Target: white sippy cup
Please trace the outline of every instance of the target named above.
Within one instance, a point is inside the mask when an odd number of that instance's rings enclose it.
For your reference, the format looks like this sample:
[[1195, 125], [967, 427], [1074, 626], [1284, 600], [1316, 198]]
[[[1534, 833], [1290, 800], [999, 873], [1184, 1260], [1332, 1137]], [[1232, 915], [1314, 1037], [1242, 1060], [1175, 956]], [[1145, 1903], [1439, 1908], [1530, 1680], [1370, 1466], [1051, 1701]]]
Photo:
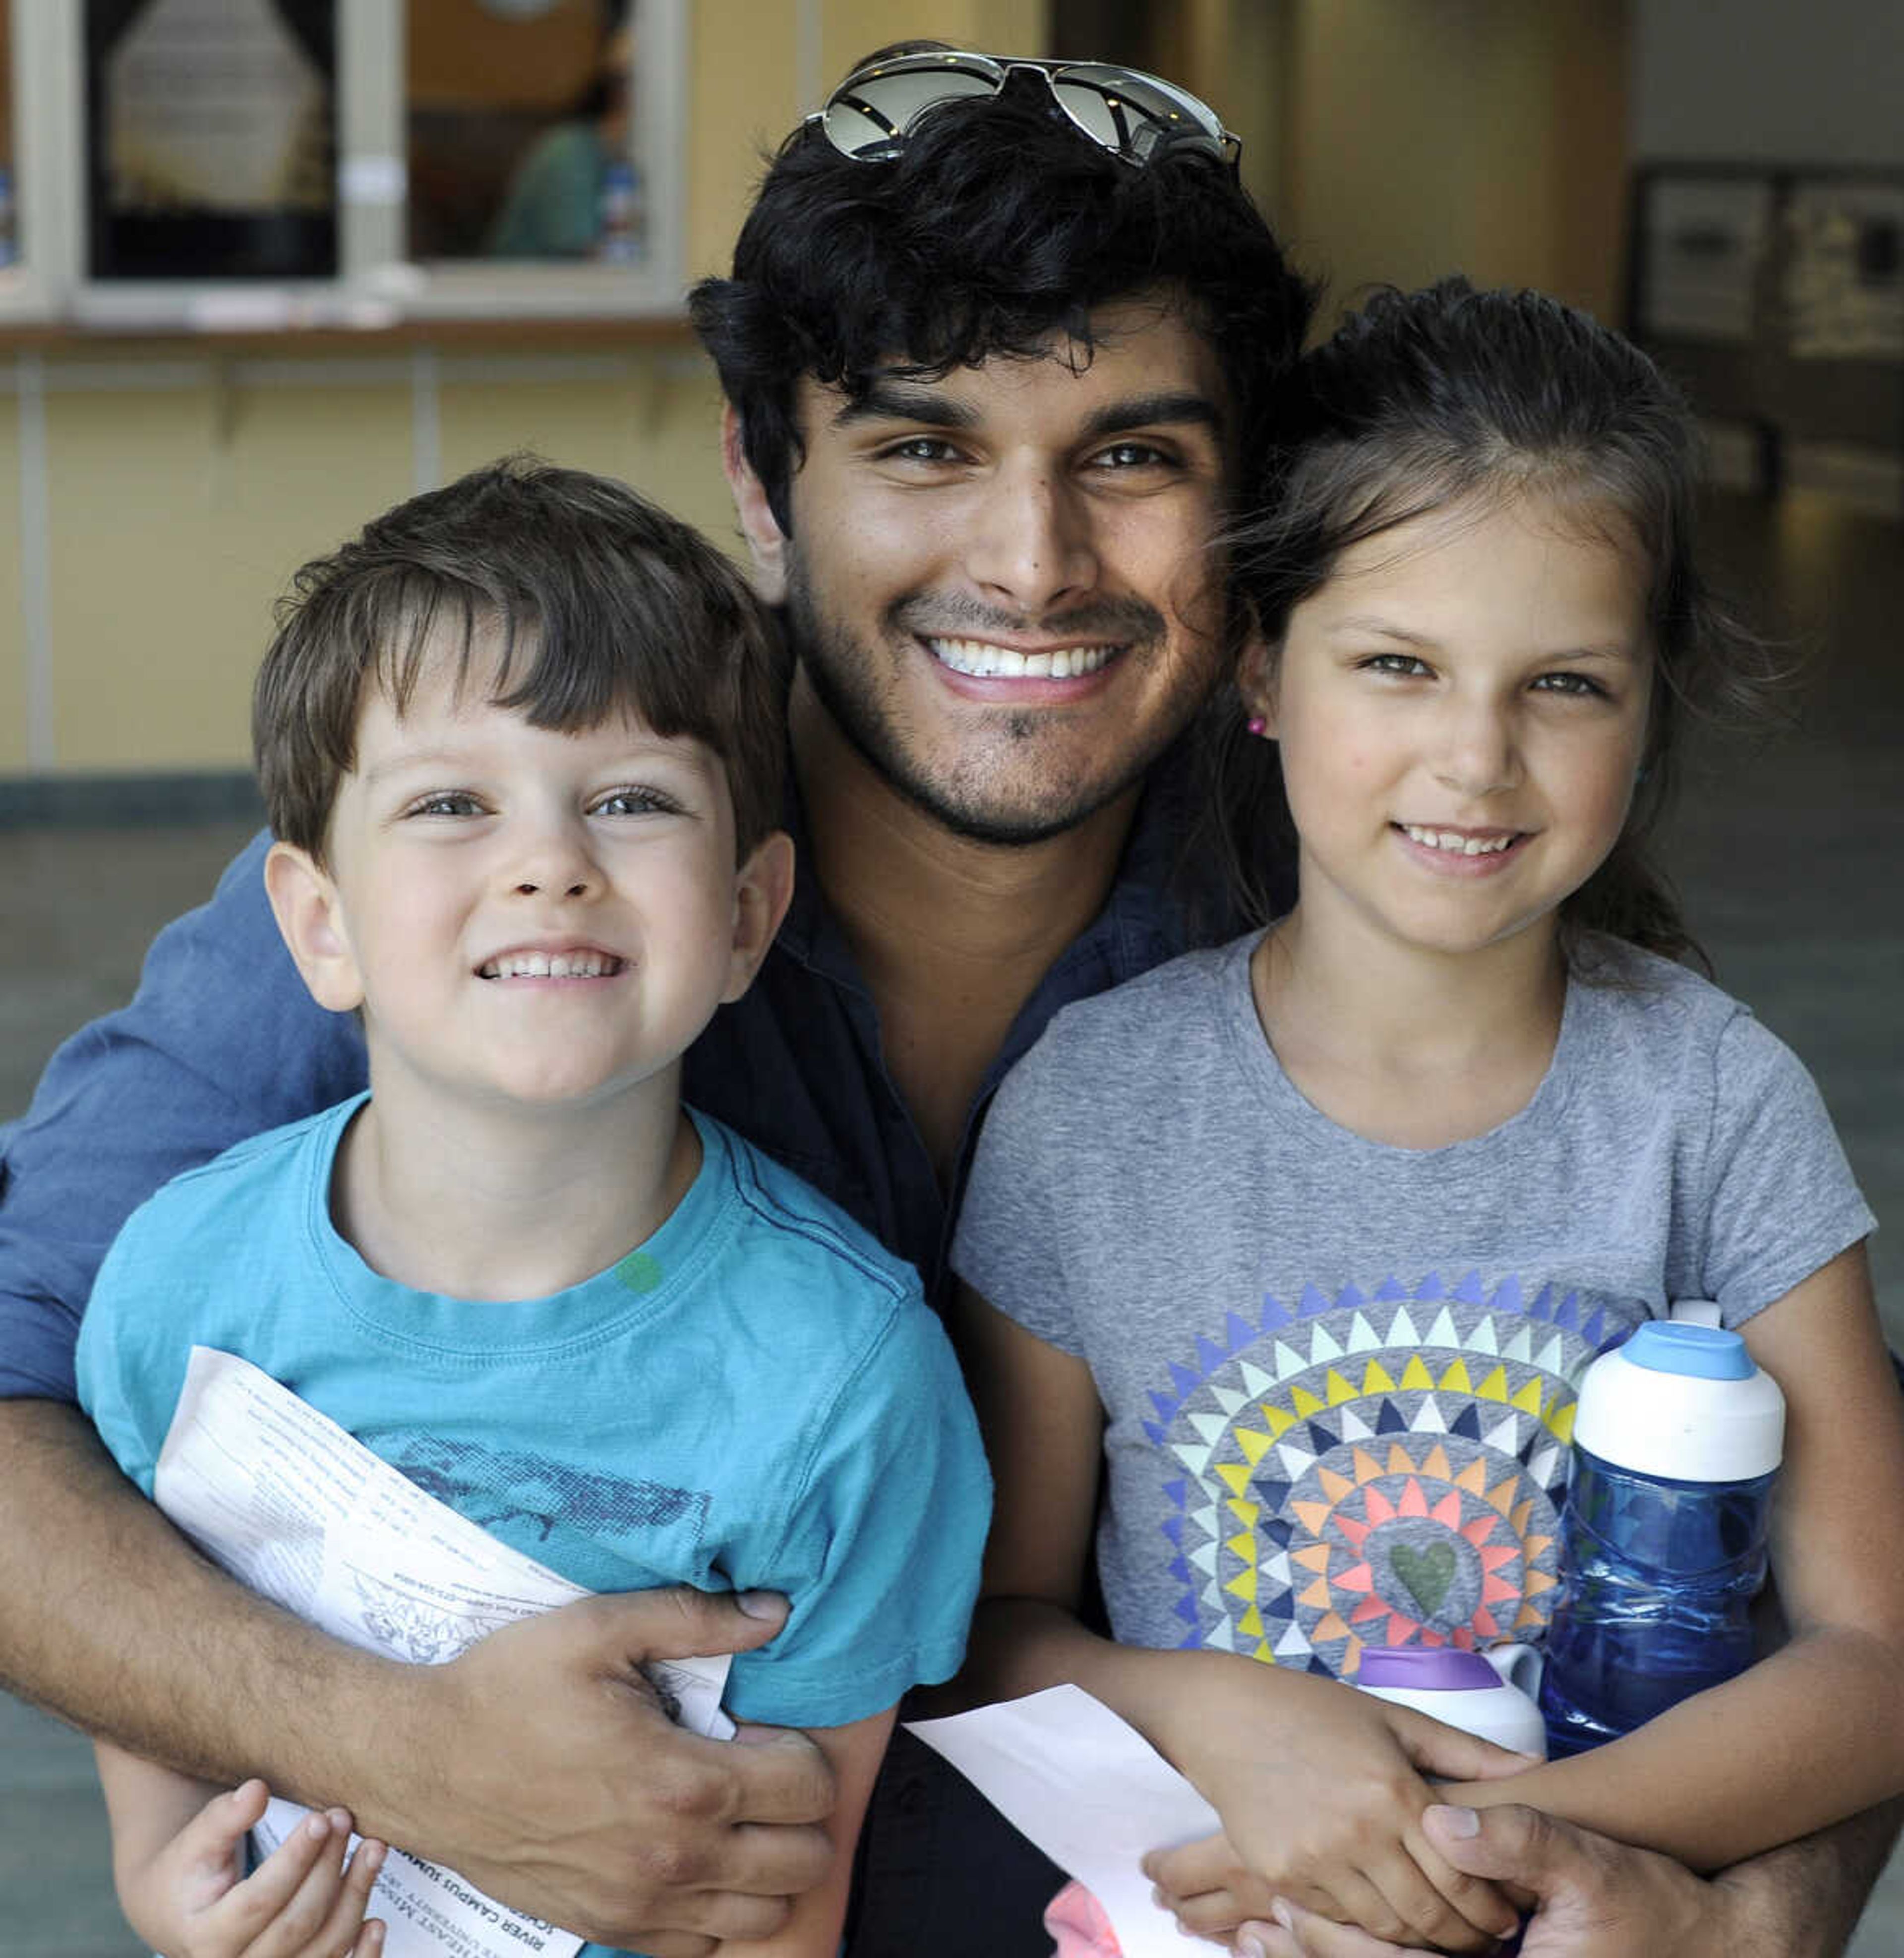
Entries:
[[1510, 1750], [1544, 1759], [1546, 1750], [1545, 1723], [1533, 1693], [1540, 1665], [1539, 1655], [1529, 1646], [1513, 1644], [1496, 1646], [1483, 1653], [1448, 1647], [1365, 1648], [1353, 1684], [1380, 1700], [1409, 1707]]

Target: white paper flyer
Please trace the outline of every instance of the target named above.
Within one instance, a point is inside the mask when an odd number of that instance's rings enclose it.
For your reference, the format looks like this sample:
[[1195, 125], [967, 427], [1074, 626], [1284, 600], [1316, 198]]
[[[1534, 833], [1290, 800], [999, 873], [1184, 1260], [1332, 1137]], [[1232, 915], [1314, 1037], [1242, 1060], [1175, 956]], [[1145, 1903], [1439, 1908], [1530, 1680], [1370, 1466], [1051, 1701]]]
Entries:
[[1188, 1947], [1174, 1917], [1152, 1901], [1152, 1884], [1139, 1867], [1143, 1855], [1221, 1833], [1217, 1811], [1133, 1727], [1079, 1687], [1066, 1684], [943, 1719], [909, 1723], [909, 1729], [957, 1767], [1021, 1833], [1095, 1894], [1113, 1924], [1125, 1958], [1182, 1958]]
[[[337, 1424], [242, 1358], [197, 1346], [155, 1473], [154, 1498], [169, 1517], [211, 1557], [251, 1588], [339, 1638], [409, 1663], [444, 1663], [502, 1625], [585, 1596], [582, 1589], [508, 1546], [420, 1488]], [[455, 1874], [392, 1848], [375, 1890], [371, 1911], [388, 1923], [385, 1958], [575, 1958], [582, 1939], [486, 1897]], [[727, 1738], [735, 1730], [719, 1706], [729, 1662], [725, 1657], [654, 1663], [648, 1674], [680, 1723], [710, 1738]], [[261, 1853], [282, 1841], [306, 1812], [292, 1803], [274, 1801], [255, 1834]]]

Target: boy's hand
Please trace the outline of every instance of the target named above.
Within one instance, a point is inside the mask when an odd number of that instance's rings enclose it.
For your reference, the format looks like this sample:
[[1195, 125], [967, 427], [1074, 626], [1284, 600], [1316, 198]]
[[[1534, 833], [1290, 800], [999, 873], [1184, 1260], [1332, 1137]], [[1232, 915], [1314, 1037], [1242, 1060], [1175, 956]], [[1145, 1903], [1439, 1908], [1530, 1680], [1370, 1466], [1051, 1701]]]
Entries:
[[384, 1926], [364, 1915], [385, 1852], [382, 1844], [366, 1841], [348, 1856], [350, 1817], [341, 1809], [310, 1816], [251, 1876], [242, 1876], [245, 1834], [263, 1815], [269, 1796], [265, 1783], [255, 1779], [214, 1798], [141, 1867], [118, 1871], [121, 1904], [134, 1929], [166, 1958], [376, 1958], [384, 1946]]
[[1206, 1936], [1230, 1932], [1247, 1916], [1266, 1915], [1272, 1896], [1288, 1897], [1329, 1919], [1358, 1925], [1383, 1940], [1478, 1951], [1515, 1929], [1516, 1914], [1495, 1887], [1456, 1869], [1422, 1830], [1421, 1815], [1436, 1798], [1424, 1776], [1488, 1779], [1528, 1768], [1529, 1760], [1410, 1711], [1357, 1693], [1335, 1682], [1291, 1672], [1262, 1680], [1249, 1711], [1231, 1703], [1239, 1675], [1228, 1674], [1223, 1693], [1202, 1703], [1191, 1777], [1224, 1818], [1224, 1836], [1148, 1857], [1144, 1867], [1186, 1930]]

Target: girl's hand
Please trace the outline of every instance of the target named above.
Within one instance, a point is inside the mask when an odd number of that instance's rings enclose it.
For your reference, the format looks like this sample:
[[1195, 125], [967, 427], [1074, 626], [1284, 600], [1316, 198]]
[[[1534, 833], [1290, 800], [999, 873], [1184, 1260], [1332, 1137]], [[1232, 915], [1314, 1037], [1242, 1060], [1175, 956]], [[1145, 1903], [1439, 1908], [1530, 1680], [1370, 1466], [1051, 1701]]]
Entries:
[[270, 1796], [264, 1782], [255, 1779], [214, 1798], [144, 1864], [118, 1871], [121, 1905], [134, 1929], [166, 1958], [378, 1958], [384, 1944], [384, 1925], [365, 1918], [371, 1890], [385, 1857], [384, 1845], [366, 1840], [346, 1862], [351, 1823], [348, 1813], [337, 1808], [309, 1817], [249, 1877], [242, 1874], [246, 1833], [263, 1815]]
[[[1183, 1765], [1224, 1820], [1224, 1837], [1152, 1855], [1144, 1865], [1188, 1930], [1209, 1937], [1232, 1931], [1246, 1916], [1265, 1915], [1272, 1893], [1392, 1943], [1481, 1951], [1516, 1928], [1516, 1913], [1494, 1886], [1455, 1868], [1422, 1830], [1421, 1816], [1437, 1797], [1424, 1776], [1491, 1779], [1529, 1768], [1531, 1760], [1332, 1681], [1289, 1671], [1256, 1678], [1226, 1668], [1222, 1691], [1200, 1697], [1193, 1725], [1178, 1728]], [[1250, 1687], [1247, 1712], [1237, 1695]]]

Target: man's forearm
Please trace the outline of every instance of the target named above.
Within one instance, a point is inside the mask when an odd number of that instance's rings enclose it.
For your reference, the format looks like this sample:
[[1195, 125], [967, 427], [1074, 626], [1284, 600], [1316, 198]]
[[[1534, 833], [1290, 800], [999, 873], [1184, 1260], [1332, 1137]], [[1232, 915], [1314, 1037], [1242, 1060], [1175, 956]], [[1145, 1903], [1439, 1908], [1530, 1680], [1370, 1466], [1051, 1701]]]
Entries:
[[1845, 1948], [1904, 1822], [1904, 1798], [1900, 1798], [1723, 1871], [1714, 1881], [1731, 1894], [1738, 1941], [1731, 1948], [1737, 1958], [1838, 1958]]
[[18, 1693], [89, 1731], [179, 1769], [228, 1784], [260, 1772], [280, 1792], [318, 1803], [362, 1792], [348, 1766], [353, 1735], [381, 1734], [380, 1753], [391, 1747], [398, 1668], [334, 1641], [252, 1595], [199, 1556], [117, 1472], [77, 1408], [48, 1400], [0, 1401], [0, 1677]]

